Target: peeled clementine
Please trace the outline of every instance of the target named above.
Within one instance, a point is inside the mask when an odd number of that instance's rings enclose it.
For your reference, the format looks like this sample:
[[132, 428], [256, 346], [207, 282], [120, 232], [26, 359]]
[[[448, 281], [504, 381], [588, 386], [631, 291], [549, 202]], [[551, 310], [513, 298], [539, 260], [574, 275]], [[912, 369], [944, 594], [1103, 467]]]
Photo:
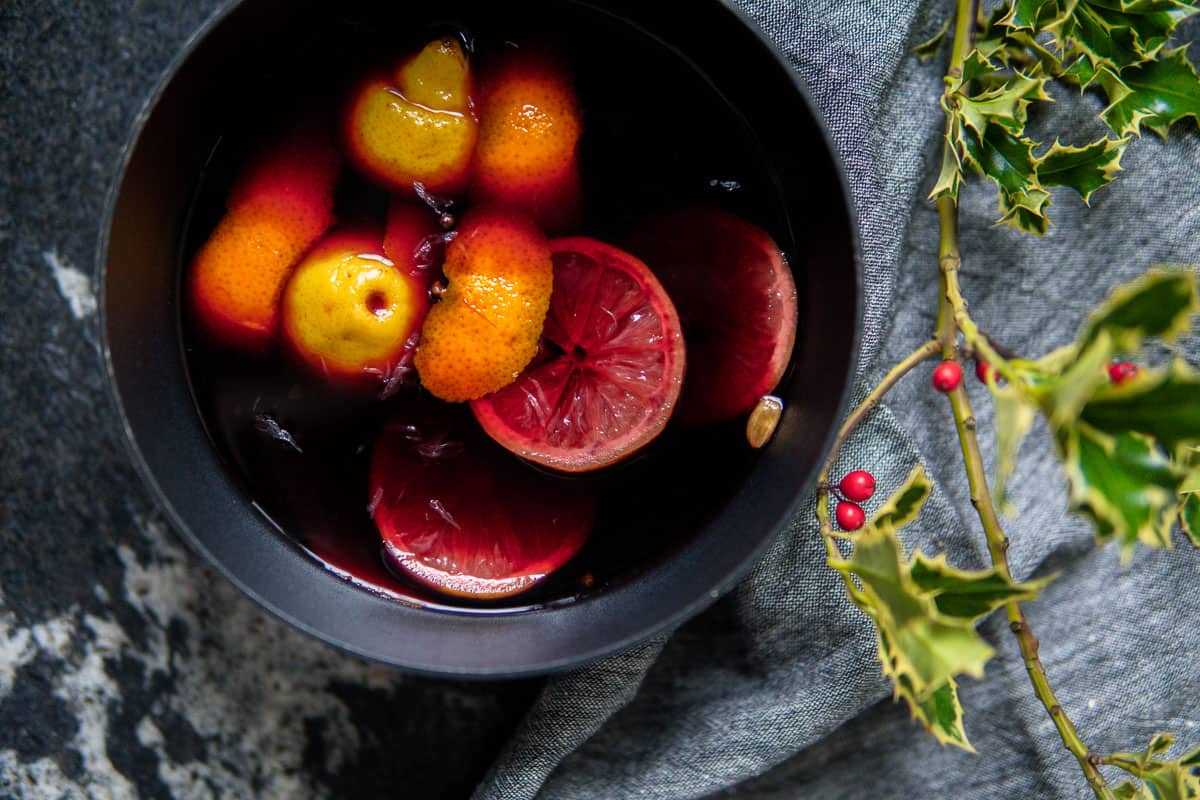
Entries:
[[528, 213], [543, 229], [555, 235], [577, 225], [581, 210], [580, 174], [577, 150], [584, 126], [572, 75], [559, 60], [539, 50], [519, 49], [508, 52], [482, 86], [480, 109], [480, 130], [473, 168], [471, 191], [474, 199], [516, 207]]
[[461, 43], [453, 37], [436, 40], [398, 66], [391, 75], [370, 77], [358, 87], [347, 108], [343, 125], [347, 154], [359, 170], [385, 187], [398, 191], [450, 195], [464, 189], [479, 127], [471, 103], [472, 80], [470, 63]]
[[402, 270], [382, 254], [381, 238], [375, 231], [365, 230], [337, 230], [318, 244], [296, 268], [284, 292], [282, 304], [283, 332], [290, 347], [313, 371], [332, 379], [379, 378], [387, 382], [398, 367], [407, 364], [416, 341], [415, 335], [428, 307], [426, 283]]
[[261, 353], [269, 348], [277, 331], [280, 293], [294, 264], [333, 223], [333, 195], [341, 160], [331, 138], [315, 126], [306, 124], [289, 132], [280, 142], [263, 152], [243, 170], [228, 197], [226, 214], [192, 260], [188, 278], [189, 301], [199, 327], [213, 340], [222, 345]]
[[472, 209], [464, 218], [456, 238], [448, 245], [443, 270], [449, 286], [431, 310], [422, 329], [415, 364], [423, 385], [435, 396], [454, 403], [476, 399], [511, 384], [535, 356], [554, 285], [551, 252], [545, 236], [526, 216], [514, 211], [492, 207]]

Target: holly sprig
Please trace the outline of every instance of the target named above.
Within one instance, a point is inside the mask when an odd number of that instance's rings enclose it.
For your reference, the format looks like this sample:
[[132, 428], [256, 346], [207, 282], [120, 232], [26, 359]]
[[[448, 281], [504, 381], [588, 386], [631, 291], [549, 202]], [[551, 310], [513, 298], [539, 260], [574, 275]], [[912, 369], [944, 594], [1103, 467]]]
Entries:
[[[1007, 489], [1022, 443], [1040, 415], [1069, 484], [1068, 507], [1091, 521], [1099, 544], [1115, 542], [1126, 559], [1137, 546], [1170, 547], [1174, 529], [1200, 548], [1200, 373], [1178, 356], [1152, 363], [1192, 327], [1200, 310], [1197, 272], [1187, 268], [1156, 268], [1118, 288], [1090, 314], [1073, 342], [1039, 358], [1022, 358], [1000, 347], [973, 320], [959, 282], [958, 193], [968, 179], [982, 176], [997, 186], [999, 223], [1037, 236], [1047, 232], [1054, 188], [1069, 187], [1085, 202], [1117, 176], [1124, 151], [1146, 131], [1163, 137], [1185, 120], [1200, 121], [1200, 79], [1184, 48], [1171, 46], [1178, 23], [1200, 11], [1200, 0], [1009, 0], [985, 17], [972, 0], [957, 0], [942, 105], [946, 120], [940, 167], [931, 195], [940, 220], [938, 315], [933, 337], [892, 368], [844, 422], [819, 478], [817, 514], [830, 566], [841, 575], [848, 598], [874, 622], [882, 671], [892, 682], [894, 695], [939, 742], [971, 750], [956, 684], [962, 676], [980, 678], [993, 650], [974, 629], [980, 619], [1002, 608], [1019, 646], [1032, 687], [1097, 798], [1200, 799], [1200, 746], [1170, 761], [1171, 735], [1159, 734], [1144, 751], [1103, 756], [1089, 749], [1053, 690], [1020, 603], [1032, 601], [1054, 576], [1020, 582], [1013, 580], [1001, 512], [1012, 512]], [[949, 398], [971, 494], [993, 562], [990, 570], [965, 570], [920, 552], [907, 556], [898, 532], [919, 522], [920, 509], [933, 489], [920, 466], [868, 521], [856, 502], [875, 481], [858, 470], [836, 487], [829, 478], [843, 443], [900, 380], [927, 361], [941, 358], [931, 384]], [[1074, 142], [1063, 132], [1034, 137], [1029, 120], [1058, 87], [1099, 94], [1105, 103], [1099, 117], [1109, 131], [1092, 141]], [[973, 358], [995, 406], [996, 459], [990, 480], [979, 448], [977, 420], [962, 380], [962, 361]], [[931, 58], [941, 50], [952, 27], [949, 21], [937, 37], [915, 49], [920, 58]], [[1112, 787], [1101, 767], [1123, 770], [1132, 778]], [[836, 516], [842, 531], [835, 530], [829, 507], [834, 494], [841, 495]]]
[[[1163, 137], [1174, 123], [1200, 115], [1200, 77], [1186, 55], [1186, 47], [1172, 49], [1167, 46], [1177, 25], [1200, 9], [1188, 0], [1012, 0], [978, 23], [974, 45], [958, 68], [948, 74], [941, 103], [946, 115], [945, 145], [941, 171], [930, 198], [957, 198], [962, 181], [969, 175], [984, 176], [997, 185], [1000, 222], [1037, 235], [1047, 233], [1053, 187], [1069, 187], [1088, 203], [1094, 193], [1114, 179], [1129, 141], [1147, 129]], [[1081, 145], [1063, 144], [1061, 134], [1049, 142], [1033, 138], [1027, 131], [1028, 115], [1032, 104], [1053, 102], [1046, 88], [1055, 82], [1102, 94], [1107, 104], [1100, 116], [1112, 133]], [[917, 48], [925, 58], [937, 51], [932, 42]]]

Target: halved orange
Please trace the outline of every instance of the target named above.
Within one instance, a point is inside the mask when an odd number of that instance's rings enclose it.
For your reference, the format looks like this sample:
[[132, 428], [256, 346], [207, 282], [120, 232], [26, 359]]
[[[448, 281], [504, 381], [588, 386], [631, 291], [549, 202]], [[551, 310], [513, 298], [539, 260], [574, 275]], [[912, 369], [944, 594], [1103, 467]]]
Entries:
[[554, 284], [549, 313], [544, 326], [542, 355], [511, 385], [470, 404], [484, 430], [501, 445], [525, 459], [564, 472], [589, 472], [620, 462], [642, 449], [663, 431], [681, 394], [685, 365], [685, 348], [679, 317], [666, 291], [644, 263], [624, 251], [594, 239], [579, 237], [552, 241]]

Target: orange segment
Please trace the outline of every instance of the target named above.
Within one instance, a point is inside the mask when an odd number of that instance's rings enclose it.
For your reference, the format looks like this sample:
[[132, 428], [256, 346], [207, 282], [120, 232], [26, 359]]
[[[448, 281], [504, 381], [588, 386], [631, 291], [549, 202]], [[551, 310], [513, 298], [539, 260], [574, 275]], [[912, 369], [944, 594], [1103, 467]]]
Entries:
[[477, 199], [511, 205], [526, 211], [544, 228], [557, 233], [577, 222], [581, 201], [577, 147], [584, 127], [572, 77], [559, 62], [544, 53], [519, 49], [508, 54], [484, 87], [480, 108], [481, 127], [473, 169], [472, 193]]
[[470, 212], [464, 219], [457, 238], [448, 246], [443, 270], [450, 285], [439, 303], [432, 308], [423, 327], [415, 364], [424, 386], [435, 396], [451, 402], [463, 402], [489, 394], [511, 383], [534, 357], [552, 293], [553, 273], [549, 247], [544, 236], [527, 217], [515, 212], [486, 207]]
[[282, 307], [284, 333], [293, 350], [315, 371], [333, 379], [372, 376], [386, 379], [405, 358], [428, 304], [424, 283], [401, 271], [383, 255], [379, 235], [364, 231], [344, 231], [331, 234], [309, 253], [296, 268], [284, 293]]
[[291, 134], [244, 169], [227, 200], [229, 210], [193, 259], [189, 276], [190, 301], [199, 326], [210, 338], [222, 345], [258, 352], [268, 350], [278, 327], [279, 296], [292, 267], [333, 222], [333, 193], [340, 162], [335, 147], [315, 129], [303, 128]]
[[459, 41], [449, 38], [431, 42], [425, 49], [395, 70], [394, 81], [377, 78], [367, 79], [354, 94], [345, 116], [344, 133], [348, 153], [357, 167], [368, 176], [390, 189], [412, 193], [418, 183], [431, 194], [453, 194], [464, 186], [479, 128], [470, 106], [471, 67]]

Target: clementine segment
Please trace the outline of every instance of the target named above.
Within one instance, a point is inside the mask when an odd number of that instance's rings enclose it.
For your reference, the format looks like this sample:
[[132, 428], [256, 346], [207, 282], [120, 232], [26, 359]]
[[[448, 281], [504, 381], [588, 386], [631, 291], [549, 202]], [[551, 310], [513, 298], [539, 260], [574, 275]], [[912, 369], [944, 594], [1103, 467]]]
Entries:
[[471, 401], [511, 384], [536, 354], [553, 287], [553, 270], [548, 242], [533, 222], [519, 212], [484, 206], [467, 214], [454, 241], [448, 246], [443, 270], [449, 284], [440, 301], [431, 309], [423, 327], [415, 364], [424, 386], [437, 397], [452, 402]]
[[471, 106], [471, 70], [467, 55], [458, 39], [448, 37], [434, 41], [398, 67], [392, 75], [364, 80], [350, 101], [344, 121], [344, 137], [351, 160], [364, 174], [391, 189], [413, 193], [419, 184], [422, 190], [435, 195], [455, 194], [465, 186], [479, 127]]
[[285, 290], [282, 303], [283, 333], [294, 351], [313, 371], [335, 380], [371, 377], [386, 380], [411, 357], [416, 333], [428, 307], [426, 284], [398, 268], [382, 254], [380, 236], [371, 230], [336, 231], [321, 242], [297, 266]]
[[332, 142], [314, 127], [303, 127], [293, 131], [275, 147], [264, 152], [241, 173], [227, 200], [227, 212], [192, 261], [188, 287], [191, 307], [202, 330], [218, 344], [255, 352], [268, 350], [278, 329], [278, 307], [281, 291], [293, 265], [333, 223], [333, 194], [341, 160]]
[[472, 194], [477, 199], [521, 208], [550, 233], [560, 233], [577, 225], [582, 203], [577, 149], [583, 130], [581, 111], [571, 75], [560, 62], [546, 54], [531, 50], [516, 50], [508, 53], [483, 87], [480, 109], [481, 126], [473, 169]]

